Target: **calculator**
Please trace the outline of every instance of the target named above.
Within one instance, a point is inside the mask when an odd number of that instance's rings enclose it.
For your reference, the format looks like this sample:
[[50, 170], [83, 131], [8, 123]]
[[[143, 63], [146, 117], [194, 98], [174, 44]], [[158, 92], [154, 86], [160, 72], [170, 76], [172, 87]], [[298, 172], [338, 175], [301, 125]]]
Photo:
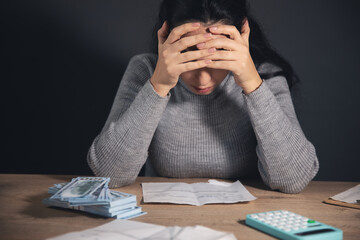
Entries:
[[288, 240], [321, 240], [325, 239], [328, 240], [343, 240], [343, 232], [339, 229], [305, 217], [285, 210], [278, 210], [276, 211], [272, 211], [259, 213], [249, 214], [246, 217], [246, 224], [254, 228], [264, 232], [277, 238]]

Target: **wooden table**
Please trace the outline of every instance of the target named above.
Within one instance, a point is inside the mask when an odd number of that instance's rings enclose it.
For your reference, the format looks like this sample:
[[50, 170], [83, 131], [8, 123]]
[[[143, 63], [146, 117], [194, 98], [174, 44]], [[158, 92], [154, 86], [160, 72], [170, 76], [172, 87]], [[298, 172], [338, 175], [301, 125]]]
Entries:
[[[327, 198], [358, 184], [353, 182], [336, 182], [314, 181], [300, 194], [286, 194], [269, 190], [261, 181], [242, 181], [246, 188], [259, 199], [248, 203], [228, 204], [218, 204], [198, 206], [163, 204], [144, 204], [142, 200], [142, 192], [140, 184], [144, 182], [207, 182], [208, 179], [179, 179], [159, 178], [139, 177], [135, 183], [117, 190], [137, 195], [138, 203], [148, 214], [140, 217], [134, 218], [133, 221], [157, 224], [168, 226], [185, 226], [202, 225], [217, 230], [231, 232], [239, 239], [274, 239], [268, 235], [252, 229], [244, 224], [246, 214], [274, 210], [285, 209], [333, 226], [343, 230], [345, 240], [360, 239], [360, 210], [325, 204], [321, 202]], [[72, 176], [48, 175], [28, 175], [0, 174], [0, 233], [1, 239], [11, 240], [16, 239], [44, 239], [69, 232], [83, 230], [107, 223], [113, 220], [81, 212], [56, 208], [49, 208], [42, 204], [42, 199], [48, 197], [47, 188], [56, 183], [71, 181]]]

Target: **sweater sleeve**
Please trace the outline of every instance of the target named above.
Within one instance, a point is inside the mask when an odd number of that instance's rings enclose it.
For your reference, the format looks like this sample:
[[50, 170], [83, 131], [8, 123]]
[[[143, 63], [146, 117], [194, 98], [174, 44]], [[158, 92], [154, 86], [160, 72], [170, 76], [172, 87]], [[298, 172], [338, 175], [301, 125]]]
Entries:
[[163, 112], [168, 102], [170, 96], [162, 97], [157, 94], [151, 85], [149, 80], [152, 74], [153, 68], [147, 55], [143, 54], [135, 56], [131, 59], [122, 79], [108, 118], [101, 132], [94, 140], [88, 152], [87, 160], [90, 167], [96, 176], [105, 176], [111, 178], [110, 187], [120, 187], [134, 182], [147, 158], [149, 146]]
[[272, 189], [276, 189], [288, 193], [297, 193], [303, 190], [318, 172], [319, 165], [314, 146], [307, 140], [303, 132], [297, 119], [287, 82], [284, 76], [277, 76], [264, 81], [259, 88], [247, 95], [243, 94], [247, 106], [251, 121], [257, 140], [256, 152], [258, 157], [258, 168], [263, 181]]

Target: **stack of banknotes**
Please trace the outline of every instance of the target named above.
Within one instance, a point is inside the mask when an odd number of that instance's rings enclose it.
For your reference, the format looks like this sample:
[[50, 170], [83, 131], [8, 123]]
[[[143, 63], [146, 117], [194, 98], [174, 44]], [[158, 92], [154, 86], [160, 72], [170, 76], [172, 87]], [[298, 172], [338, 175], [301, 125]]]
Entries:
[[48, 193], [52, 194], [52, 196], [43, 200], [43, 203], [48, 206], [52, 206], [71, 209], [78, 210], [106, 217], [113, 217], [119, 219], [128, 219], [147, 214], [141, 208], [136, 205], [136, 195], [129, 194], [108, 189], [110, 178], [98, 177], [76, 177], [78, 178], [73, 178], [71, 182], [65, 183], [54, 184], [54, 186], [48, 188]]

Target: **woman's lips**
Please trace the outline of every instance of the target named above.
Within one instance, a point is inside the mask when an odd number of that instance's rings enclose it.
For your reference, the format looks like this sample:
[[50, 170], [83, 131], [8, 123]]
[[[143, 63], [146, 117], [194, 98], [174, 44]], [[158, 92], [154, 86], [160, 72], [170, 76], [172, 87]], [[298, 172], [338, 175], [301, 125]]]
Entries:
[[212, 87], [201, 88], [197, 87], [193, 87], [196, 91], [198, 93], [202, 94], [207, 93], [211, 91]]

